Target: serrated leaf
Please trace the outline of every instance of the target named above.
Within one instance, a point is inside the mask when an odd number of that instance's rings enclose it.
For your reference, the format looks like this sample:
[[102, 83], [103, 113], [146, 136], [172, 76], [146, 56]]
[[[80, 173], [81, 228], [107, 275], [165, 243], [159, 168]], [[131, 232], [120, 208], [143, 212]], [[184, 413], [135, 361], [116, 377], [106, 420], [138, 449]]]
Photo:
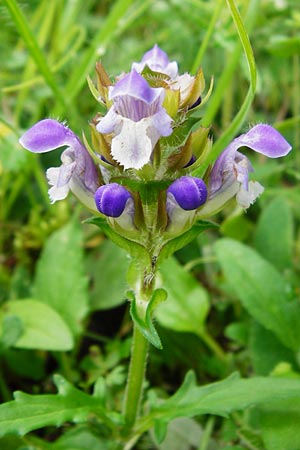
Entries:
[[88, 281], [83, 262], [82, 228], [78, 222], [74, 220], [58, 231], [52, 234], [47, 241], [39, 261], [37, 267], [33, 290], [34, 297], [40, 301], [50, 306], [58, 312], [71, 329], [73, 333], [77, 334], [81, 329], [81, 322], [88, 312]]
[[[8, 320], [12, 326], [11, 321], [17, 319], [21, 324], [21, 329], [12, 345], [17, 348], [32, 349], [54, 350], [65, 351], [72, 349], [73, 345], [73, 339], [71, 331], [59, 314], [52, 308], [48, 305], [32, 299], [26, 299], [22, 300], [13, 300], [6, 303], [2, 306], [0, 313], [0, 333], [4, 334]], [[5, 335], [2, 338], [7, 339]]]
[[215, 245], [216, 256], [223, 269], [227, 281], [234, 294], [239, 298], [243, 305], [252, 316], [262, 325], [267, 329], [273, 332], [285, 346], [295, 351], [299, 350], [300, 344], [300, 308], [297, 302], [291, 300], [291, 288], [285, 281], [279, 272], [269, 262], [264, 259], [256, 252], [245, 245], [230, 239], [221, 239]]
[[203, 327], [209, 308], [208, 294], [195, 279], [191, 274], [184, 270], [182, 266], [178, 263], [174, 257], [170, 257], [161, 265], [160, 270], [163, 285], [166, 289], [168, 293], [168, 300], [157, 309], [156, 314], [156, 318], [161, 325], [174, 330], [184, 332], [192, 332], [198, 334]]
[[82, 392], [75, 388], [58, 374], [55, 378], [55, 383], [58, 389], [58, 394], [36, 395], [30, 395], [19, 391], [14, 394], [15, 400], [0, 405], [0, 436], [13, 433], [23, 435], [33, 430], [50, 425], [59, 426], [68, 421], [79, 423], [87, 421], [88, 417], [92, 415], [96, 416], [100, 421], [108, 422], [109, 420], [106, 415], [98, 400]]
[[224, 380], [219, 382], [213, 383], [201, 387], [195, 385], [195, 378], [188, 373], [183, 384], [175, 394], [167, 400], [160, 403], [153, 402], [149, 417], [154, 421], [159, 419], [165, 421], [169, 421], [179, 417], [192, 417], [203, 414], [213, 414], [227, 417], [232, 412], [247, 409], [245, 408], [262, 405], [270, 405], [274, 402], [280, 402], [281, 400], [296, 399], [300, 402], [300, 380], [266, 377], [256, 377], [248, 379], [241, 379], [235, 374]]

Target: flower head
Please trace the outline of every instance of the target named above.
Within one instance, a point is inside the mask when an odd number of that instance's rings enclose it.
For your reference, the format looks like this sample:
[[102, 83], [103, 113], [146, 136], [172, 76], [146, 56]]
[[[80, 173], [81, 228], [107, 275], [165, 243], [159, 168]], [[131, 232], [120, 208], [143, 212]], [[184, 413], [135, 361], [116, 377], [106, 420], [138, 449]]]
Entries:
[[235, 196], [238, 203], [242, 208], [248, 208], [263, 191], [263, 187], [257, 182], [249, 181], [249, 172], [253, 171], [252, 165], [246, 156], [237, 150], [241, 147], [247, 147], [259, 153], [272, 158], [276, 158], [287, 155], [291, 149], [290, 145], [279, 132], [269, 125], [260, 124], [255, 126], [246, 133], [233, 140], [229, 146], [223, 151], [216, 161], [210, 174], [208, 189], [208, 202], [201, 211], [201, 215], [207, 212], [215, 213], [229, 200]]
[[117, 82], [115, 86], [109, 88], [109, 99], [113, 101], [113, 105], [108, 112], [100, 121], [97, 126], [97, 131], [104, 134], [113, 133], [111, 148], [111, 156], [121, 165], [126, 169], [132, 168], [139, 169], [149, 162], [154, 148], [158, 140], [162, 136], [169, 136], [172, 132], [171, 124], [172, 120], [165, 110], [162, 106], [165, 93], [163, 88], [151, 88], [143, 77], [133, 70]]
[[37, 123], [26, 132], [20, 139], [20, 144], [29, 151], [36, 153], [42, 153], [51, 151], [59, 147], [65, 146], [68, 148], [62, 152], [61, 158], [62, 164], [60, 167], [50, 168], [47, 171], [47, 177], [50, 185], [49, 194], [51, 202], [64, 199], [70, 190], [90, 209], [94, 209], [93, 195], [98, 186], [98, 176], [96, 168], [86, 149], [75, 134], [65, 125], [53, 119], [46, 119]]

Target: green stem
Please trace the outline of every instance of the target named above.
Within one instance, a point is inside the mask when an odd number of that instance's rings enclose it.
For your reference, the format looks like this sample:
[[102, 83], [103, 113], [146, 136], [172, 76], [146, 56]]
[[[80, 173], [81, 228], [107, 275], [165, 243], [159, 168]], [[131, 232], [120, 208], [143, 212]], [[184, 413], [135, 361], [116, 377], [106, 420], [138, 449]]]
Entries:
[[209, 441], [214, 427], [215, 421], [215, 417], [211, 416], [207, 421], [201, 440], [201, 442], [198, 450], [207, 450], [207, 449], [209, 445]]
[[225, 362], [226, 360], [226, 354], [216, 341], [204, 330], [197, 333], [200, 338], [207, 346], [221, 361]]
[[134, 330], [133, 337], [131, 358], [127, 385], [125, 395], [124, 407], [123, 412], [127, 430], [129, 430], [133, 427], [138, 416], [143, 392], [143, 386], [146, 367], [148, 348], [148, 342], [135, 325], [134, 326]]

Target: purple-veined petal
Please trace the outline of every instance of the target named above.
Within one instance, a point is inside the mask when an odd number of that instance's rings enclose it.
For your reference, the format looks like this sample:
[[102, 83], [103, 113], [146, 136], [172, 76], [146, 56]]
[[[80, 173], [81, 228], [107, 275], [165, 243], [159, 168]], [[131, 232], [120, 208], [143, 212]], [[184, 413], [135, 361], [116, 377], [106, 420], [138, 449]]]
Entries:
[[113, 100], [119, 97], [129, 96], [130, 97], [143, 102], [149, 105], [155, 102], [158, 98], [162, 97], [161, 102], [163, 101], [164, 92], [164, 88], [151, 88], [145, 79], [138, 73], [134, 70], [133, 70], [125, 76], [116, 83], [115, 86], [111, 87], [109, 93], [109, 98]]
[[22, 136], [19, 141], [22, 146], [28, 150], [35, 153], [41, 153], [48, 152], [62, 146], [70, 145], [75, 138], [76, 140], [76, 135], [67, 127], [61, 123], [55, 120], [51, 119], [45, 119], [38, 122], [34, 125], [27, 131]]
[[153, 127], [151, 130], [151, 138], [149, 135], [149, 128], [151, 125], [147, 119], [142, 120], [136, 123], [128, 119], [122, 119], [122, 128], [119, 134], [116, 135], [112, 140], [111, 153], [113, 158], [126, 169], [130, 168], [139, 169], [149, 162], [154, 147], [160, 135]]

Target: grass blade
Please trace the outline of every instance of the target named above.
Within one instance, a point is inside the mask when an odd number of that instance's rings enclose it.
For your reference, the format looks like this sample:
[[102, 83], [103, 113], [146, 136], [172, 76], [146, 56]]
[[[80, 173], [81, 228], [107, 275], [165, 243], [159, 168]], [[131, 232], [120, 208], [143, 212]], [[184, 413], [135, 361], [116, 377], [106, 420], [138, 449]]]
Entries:
[[45, 57], [32, 31], [27, 22], [25, 17], [16, 1], [17, 0], [4, 0], [4, 3], [9, 11], [18, 31], [23, 39], [31, 55], [37, 66], [45, 81], [52, 91], [56, 99], [65, 109], [66, 103], [63, 93], [60, 88], [56, 82], [54, 77], [49, 67]]

